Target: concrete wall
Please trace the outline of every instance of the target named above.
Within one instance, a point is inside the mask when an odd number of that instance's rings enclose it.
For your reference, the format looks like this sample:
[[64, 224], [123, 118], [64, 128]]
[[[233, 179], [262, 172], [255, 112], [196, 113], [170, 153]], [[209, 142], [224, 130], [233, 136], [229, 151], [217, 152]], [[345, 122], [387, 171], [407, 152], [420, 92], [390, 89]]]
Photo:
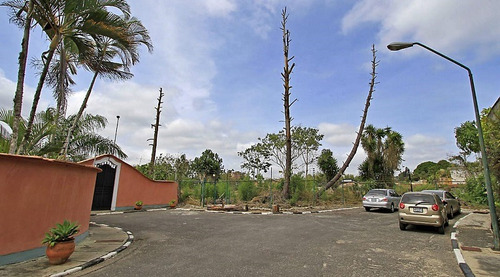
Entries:
[[100, 170], [94, 167], [68, 162], [47, 159], [36, 157], [0, 154], [0, 205], [3, 209], [0, 213], [0, 265], [24, 260], [43, 255], [45, 247], [41, 243], [45, 233], [57, 223], [62, 222], [66, 219], [70, 221], [77, 221], [81, 226], [80, 231], [77, 235], [88, 234], [91, 207], [96, 176]]
[[177, 203], [177, 194], [178, 184], [173, 181], [155, 181], [146, 177], [140, 172], [130, 165], [116, 157], [112, 155], [103, 155], [93, 159], [87, 160], [80, 163], [91, 166], [106, 163], [116, 166], [115, 184], [112, 203], [111, 210], [117, 210], [132, 209], [138, 200], [143, 201], [143, 207], [156, 207], [167, 206], [172, 199]]

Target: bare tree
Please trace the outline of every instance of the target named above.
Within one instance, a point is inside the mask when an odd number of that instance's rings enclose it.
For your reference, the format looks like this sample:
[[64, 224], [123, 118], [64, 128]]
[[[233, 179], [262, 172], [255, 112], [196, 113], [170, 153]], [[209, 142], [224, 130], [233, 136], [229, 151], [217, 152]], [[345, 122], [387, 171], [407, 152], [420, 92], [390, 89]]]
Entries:
[[338, 172], [322, 189], [318, 191], [317, 196], [318, 198], [325, 191], [330, 188], [337, 185], [337, 183], [340, 179], [354, 157], [359, 146], [364, 128], [366, 121], [368, 111], [370, 104], [371, 99], [372, 101], [372, 95], [375, 90], [374, 89], [376, 83], [375, 80], [377, 75], [376, 72], [376, 68], [379, 62], [376, 59], [376, 52], [375, 47], [376, 46], [372, 45], [372, 68], [370, 86], [368, 95], [366, 100], [362, 118], [357, 135], [355, 142], [351, 151], [343, 165]]
[[291, 158], [292, 154], [291, 124], [290, 107], [294, 104], [295, 100], [290, 104], [290, 90], [293, 86], [290, 86], [290, 76], [296, 63], [289, 64], [294, 57], [289, 58], [290, 33], [288, 29], [286, 29], [286, 24], [288, 17], [286, 6], [282, 11], [282, 25], [281, 29], [283, 33], [283, 41], [284, 63], [284, 70], [282, 74], [281, 72], [283, 82], [284, 90], [283, 96], [284, 108], [285, 119], [286, 151], [286, 159], [284, 177], [284, 184], [282, 193], [284, 198], [288, 199], [290, 195], [290, 182], [292, 162]]
[[158, 138], [158, 130], [159, 126], [161, 126], [159, 122], [160, 120], [161, 106], [162, 102], [162, 98], [164, 95], [163, 91], [162, 93], [162, 89], [161, 87], [159, 91], [160, 93], [159, 95], [157, 107], [155, 107], [156, 111], [156, 119], [155, 124], [151, 124], [151, 127], [154, 128], [154, 135], [152, 147], [152, 151], [149, 172], [153, 177], [154, 175], [154, 171], [156, 155], [156, 151]]

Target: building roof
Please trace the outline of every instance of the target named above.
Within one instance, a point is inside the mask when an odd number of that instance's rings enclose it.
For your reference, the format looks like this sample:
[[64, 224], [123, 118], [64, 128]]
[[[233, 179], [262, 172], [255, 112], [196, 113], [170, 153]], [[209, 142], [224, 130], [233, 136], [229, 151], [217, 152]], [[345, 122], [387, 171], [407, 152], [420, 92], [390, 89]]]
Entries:
[[490, 112], [489, 112], [487, 116], [491, 119], [500, 119], [496, 116], [500, 111], [500, 96], [492, 107]]

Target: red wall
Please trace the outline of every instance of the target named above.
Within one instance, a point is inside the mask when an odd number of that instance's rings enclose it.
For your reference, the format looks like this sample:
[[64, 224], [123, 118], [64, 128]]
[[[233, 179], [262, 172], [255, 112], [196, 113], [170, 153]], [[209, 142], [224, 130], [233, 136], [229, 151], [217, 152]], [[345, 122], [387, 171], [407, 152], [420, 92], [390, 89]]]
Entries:
[[47, 159], [36, 157], [0, 154], [0, 205], [3, 209], [0, 213], [0, 255], [4, 255], [42, 247], [41, 243], [45, 233], [57, 223], [61, 223], [66, 219], [70, 221], [77, 221], [81, 226], [79, 234], [86, 232], [89, 227], [90, 213], [96, 176], [101, 169], [69, 162]]
[[119, 172], [120, 175], [115, 177], [119, 179], [118, 189], [116, 199], [116, 209], [125, 209], [134, 207], [135, 201], [143, 201], [143, 206], [166, 206], [172, 200], [178, 201], [177, 194], [178, 184], [173, 181], [155, 181], [146, 177], [132, 166], [112, 155], [103, 155], [90, 160], [83, 161], [82, 164], [89, 165], [97, 164], [101, 161], [110, 158], [121, 165]]

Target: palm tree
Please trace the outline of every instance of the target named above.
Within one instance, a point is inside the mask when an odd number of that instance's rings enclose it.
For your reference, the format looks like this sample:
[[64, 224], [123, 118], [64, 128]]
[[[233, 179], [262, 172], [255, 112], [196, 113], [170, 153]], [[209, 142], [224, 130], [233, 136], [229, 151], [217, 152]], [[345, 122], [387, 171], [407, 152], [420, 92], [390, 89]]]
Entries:
[[[122, 151], [120, 147], [111, 140], [98, 135], [96, 132], [101, 129], [105, 128], [107, 121], [105, 117], [99, 115], [83, 114], [79, 119], [74, 126], [72, 139], [67, 146], [67, 154], [68, 160], [75, 161], [80, 161], [91, 157], [92, 156], [103, 154], [114, 154], [121, 158], [127, 158], [127, 155]], [[59, 146], [56, 151], [52, 152], [55, 158], [57, 157], [64, 145], [64, 137], [68, 130], [74, 123], [77, 115], [72, 115], [63, 121], [62, 125], [62, 129], [58, 138]]]
[[401, 133], [396, 132], [389, 129], [386, 135], [386, 139], [384, 143], [384, 153], [383, 153], [386, 171], [387, 169], [387, 175], [393, 178], [395, 170], [399, 167], [399, 165], [402, 161], [402, 157], [404, 150], [404, 144]]
[[116, 20], [117, 16], [107, 11], [108, 6], [116, 8], [125, 14], [129, 14], [129, 7], [125, 0], [88, 0], [84, 1], [76, 0], [58, 0], [46, 1], [38, 0], [33, 9], [32, 16], [41, 27], [50, 39], [49, 49], [43, 53], [42, 58], [44, 65], [35, 93], [32, 107], [27, 127], [21, 147], [17, 149], [17, 153], [21, 153], [25, 141], [29, 140], [38, 103], [47, 74], [49, 70], [49, 66], [56, 50], [61, 44], [69, 51], [76, 53], [80, 59], [84, 60], [93, 47], [91, 36], [96, 35], [108, 36], [118, 40], [126, 39], [126, 31], [123, 27], [123, 22]]
[[[87, 105], [91, 93], [98, 76], [102, 76], [111, 79], [128, 79], [134, 76], [130, 71], [130, 66], [139, 62], [139, 57], [138, 46], [145, 45], [151, 53], [153, 48], [149, 34], [147, 30], [137, 18], [125, 16], [123, 20], [126, 24], [128, 39], [124, 41], [120, 40], [116, 40], [109, 37], [99, 36], [94, 37], [95, 44], [94, 55], [89, 58], [84, 64], [88, 69], [95, 72], [84, 99], [76, 116], [73, 124], [68, 130], [64, 146], [61, 150], [60, 155], [63, 159], [66, 155], [68, 150], [68, 144], [71, 138], [75, 126]], [[117, 56], [120, 61], [113, 61]]]
[[66, 116], [67, 101], [68, 97], [71, 92], [71, 86], [75, 84], [75, 83], [71, 76], [77, 74], [78, 57], [74, 53], [67, 51], [63, 44], [60, 44], [56, 51], [56, 53], [59, 58], [52, 63], [49, 72], [49, 76], [48, 83], [53, 87], [53, 95], [56, 100], [57, 105], [56, 106], [57, 116], [56, 122], [59, 122], [59, 118]]
[[[24, 82], [28, 52], [29, 39], [32, 19], [32, 13], [35, 0], [29, 0], [26, 6], [26, 1], [13, 1], [7, 1], [1, 4], [4, 6], [10, 7], [13, 15], [10, 20], [23, 27], [23, 37], [21, 45], [21, 49], [18, 60], [19, 60], [18, 77], [14, 101], [14, 115], [12, 125], [11, 125], [13, 132], [9, 148], [8, 153], [13, 154], [17, 151], [17, 143], [19, 135], [19, 125], [22, 120], [21, 114], [22, 108], [22, 102], [24, 90]], [[27, 15], [24, 19], [21, 15], [23, 10], [26, 10]], [[20, 10], [21, 3], [23, 8]]]
[[[90, 157], [96, 155], [109, 153], [114, 154], [122, 158], [128, 157], [114, 142], [97, 134], [98, 130], [105, 128], [107, 121], [103, 116], [98, 115], [84, 114], [77, 123], [74, 133], [75, 135], [69, 145], [68, 155], [70, 160], [75, 161], [79, 161]], [[27, 154], [52, 158], [56, 158], [62, 147], [66, 131], [73, 122], [75, 115], [68, 117], [68, 119], [62, 119], [59, 125], [56, 124], [56, 117], [57, 111], [53, 108], [48, 108], [47, 110], [37, 113], [33, 124], [32, 135], [26, 145], [25, 150]], [[0, 110], [0, 120], [5, 122], [12, 126], [14, 116], [12, 111]], [[0, 152], [6, 152], [7, 148], [3, 146], [7, 143], [3, 138], [0, 138]], [[19, 130], [22, 136], [26, 129], [26, 121], [22, 119]], [[21, 143], [19, 136], [17, 143]]]
[[[45, 111], [39, 112], [36, 116], [34, 121], [33, 128], [32, 136], [30, 136], [30, 141], [26, 143], [25, 152], [31, 155], [43, 156], [43, 152], [42, 154], [39, 150], [47, 146], [48, 137], [56, 132], [54, 121], [55, 110], [53, 108], [49, 108]], [[14, 116], [12, 110], [5, 110], [1, 109], [0, 112], [0, 120], [8, 123], [11, 129], [14, 122]], [[14, 143], [18, 146], [22, 141], [22, 137], [26, 130], [26, 122], [22, 117], [19, 126], [19, 133], [20, 135]], [[11, 138], [9, 143], [13, 143]]]
[[[59, 118], [64, 118], [66, 115], [67, 99], [71, 92], [71, 86], [75, 84], [72, 75], [77, 75], [77, 67], [79, 63], [78, 58], [75, 54], [65, 50], [65, 49], [61, 43], [56, 50], [53, 61], [51, 62], [47, 76], [47, 83], [53, 88], [53, 96], [56, 101], [56, 122], [59, 122]], [[45, 63], [41, 60], [35, 60], [33, 63], [34, 67], [41, 71], [42, 71]]]
[[367, 157], [364, 162], [360, 165], [359, 169], [362, 177], [366, 179], [374, 178], [377, 181], [388, 183], [392, 183], [394, 173], [401, 163], [404, 150], [404, 145], [401, 134], [392, 130], [390, 127], [382, 128], [376, 128], [370, 124], [365, 129], [361, 141], [362, 146], [366, 153]]
[[367, 155], [366, 163], [367, 165], [367, 172], [369, 176], [373, 176], [373, 169], [376, 158], [377, 148], [377, 139], [378, 141], [377, 129], [372, 124], [368, 124], [365, 128], [361, 138], [361, 144]]

